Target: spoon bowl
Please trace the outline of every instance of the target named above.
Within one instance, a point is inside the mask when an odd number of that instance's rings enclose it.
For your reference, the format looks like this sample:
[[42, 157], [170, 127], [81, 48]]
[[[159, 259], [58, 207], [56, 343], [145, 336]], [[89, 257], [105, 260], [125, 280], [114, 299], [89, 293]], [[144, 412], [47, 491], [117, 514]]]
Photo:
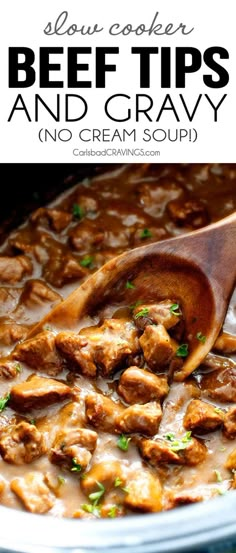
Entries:
[[[124, 253], [108, 262], [56, 307], [38, 324], [32, 329], [27, 338], [34, 336], [48, 325], [56, 331], [61, 330], [78, 331], [81, 326], [81, 321], [87, 317], [98, 319], [100, 314], [111, 313], [123, 306], [130, 307], [139, 301], [143, 303], [157, 302], [168, 298], [180, 304], [184, 317], [185, 328], [183, 341], [188, 344], [189, 353], [182, 366], [174, 375], [175, 380], [182, 381], [193, 372], [203, 360], [212, 347], [221, 329], [236, 279], [236, 212], [218, 222], [202, 229], [185, 235], [160, 242], [145, 245]], [[126, 287], [131, 281], [132, 287]]]

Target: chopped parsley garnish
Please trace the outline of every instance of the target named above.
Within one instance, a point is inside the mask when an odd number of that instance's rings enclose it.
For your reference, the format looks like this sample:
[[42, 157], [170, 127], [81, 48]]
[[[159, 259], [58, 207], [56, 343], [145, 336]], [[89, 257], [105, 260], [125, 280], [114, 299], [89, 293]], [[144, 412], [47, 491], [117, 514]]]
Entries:
[[206, 341], [206, 336], [201, 333], [203, 332], [198, 332], [196, 335], [196, 339], [204, 344]]
[[71, 472], [81, 472], [82, 468], [80, 464], [78, 463], [76, 458], [72, 458], [72, 465]]
[[219, 470], [218, 469], [214, 469], [214, 473], [216, 477], [216, 481], [218, 482], [222, 482], [223, 478], [222, 480], [222, 476]]
[[46, 324], [45, 324], [43, 328], [44, 330], [51, 331], [52, 329], [52, 327], [50, 325]]
[[137, 307], [143, 303], [143, 301], [141, 300], [137, 300], [134, 304], [130, 305], [130, 310], [132, 311]]
[[29, 419], [31, 420], [29, 421], [31, 425], [36, 425], [36, 420], [34, 417], [33, 419]]
[[92, 504], [82, 504], [81, 506], [84, 511], [90, 513], [94, 514], [98, 519], [100, 516], [100, 510], [99, 506], [96, 506]]
[[0, 398], [0, 412], [2, 412], [6, 407], [10, 399], [10, 393], [9, 393], [4, 397]]
[[108, 512], [108, 517], [113, 518], [115, 518], [117, 516], [118, 508], [116, 505], [113, 505]]
[[135, 314], [135, 319], [137, 319], [144, 316], [148, 315], [149, 311], [149, 309], [148, 308], [144, 308], [142, 309]]
[[122, 482], [122, 480], [118, 477], [117, 476], [114, 482], [114, 487], [118, 487], [121, 486]]
[[66, 481], [64, 477], [60, 475], [58, 475], [58, 481], [60, 485], [64, 484]]
[[93, 262], [93, 257], [88, 255], [86, 256], [80, 261], [80, 265], [83, 267], [90, 267]]
[[103, 484], [99, 482], [97, 482], [97, 484], [98, 488], [99, 488], [97, 492], [94, 492], [92, 493], [88, 496], [90, 501], [92, 502], [93, 506], [97, 506], [101, 498], [104, 494], [106, 490]]
[[123, 434], [121, 434], [118, 439], [117, 442], [117, 447], [123, 451], [128, 451], [129, 445], [129, 443], [131, 439], [131, 437], [127, 437]]
[[128, 280], [126, 283], [126, 289], [135, 289], [135, 285], [130, 281]]
[[75, 218], [80, 220], [81, 219], [83, 218], [84, 214], [84, 210], [79, 204], [75, 203], [74, 202], [72, 209], [72, 213]]
[[181, 438], [177, 439], [173, 433], [168, 433], [164, 436], [166, 440], [167, 440], [171, 443], [170, 448], [172, 451], [177, 452], [183, 450], [187, 448], [192, 439], [191, 435], [191, 431], [189, 431]]
[[21, 363], [16, 363], [15, 368], [18, 373], [21, 373], [22, 372], [22, 368], [20, 364]]
[[151, 238], [152, 236], [152, 235], [151, 231], [147, 228], [145, 228], [145, 230], [144, 228], [140, 234], [140, 238], [142, 239]]
[[183, 358], [187, 357], [189, 353], [188, 348], [188, 344], [182, 344], [177, 348], [176, 352], [176, 356], [178, 357], [182, 357]]
[[180, 316], [181, 314], [180, 307], [178, 303], [175, 303], [171, 305], [169, 311], [170, 309], [170, 313], [176, 316]]
[[222, 414], [223, 416], [223, 412], [221, 408], [219, 407], [215, 407], [214, 410], [217, 414]]

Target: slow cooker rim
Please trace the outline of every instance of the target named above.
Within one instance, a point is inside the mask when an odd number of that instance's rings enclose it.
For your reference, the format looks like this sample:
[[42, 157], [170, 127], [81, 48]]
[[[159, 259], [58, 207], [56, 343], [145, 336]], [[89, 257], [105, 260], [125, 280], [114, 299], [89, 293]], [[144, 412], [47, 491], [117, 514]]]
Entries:
[[[236, 523], [235, 519], [236, 495], [233, 491], [222, 497], [216, 498], [206, 502], [182, 507], [171, 511], [154, 514], [142, 515], [136, 515], [124, 518], [94, 521], [95, 520], [64, 519], [27, 513], [5, 507], [0, 507], [0, 550], [18, 553], [28, 553], [53, 551], [58, 553], [71, 552], [81, 553], [86, 552], [103, 552], [108, 551], [114, 553], [118, 551], [140, 553], [145, 546], [145, 553], [154, 552], [162, 553], [166, 552], [171, 553], [193, 549], [214, 543], [236, 539]], [[14, 537], [11, 533], [12, 527], [14, 531]]]

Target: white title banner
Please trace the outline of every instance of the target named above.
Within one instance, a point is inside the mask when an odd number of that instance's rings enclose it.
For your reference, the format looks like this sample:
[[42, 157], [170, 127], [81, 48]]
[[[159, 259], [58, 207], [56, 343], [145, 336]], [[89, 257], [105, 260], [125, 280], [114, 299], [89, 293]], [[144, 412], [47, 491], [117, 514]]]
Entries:
[[114, 4], [107, 0], [88, 0], [82, 3], [74, 0], [56, 2], [24, 0], [10, 0], [4, 6], [4, 17], [1, 34], [1, 69], [0, 112], [1, 162], [146, 162], [235, 162], [235, 148], [234, 139], [236, 91], [236, 51], [234, 31], [234, 2], [227, 0], [218, 8], [215, 0], [198, 3], [187, 0], [164, 0], [133, 3], [122, 0]]

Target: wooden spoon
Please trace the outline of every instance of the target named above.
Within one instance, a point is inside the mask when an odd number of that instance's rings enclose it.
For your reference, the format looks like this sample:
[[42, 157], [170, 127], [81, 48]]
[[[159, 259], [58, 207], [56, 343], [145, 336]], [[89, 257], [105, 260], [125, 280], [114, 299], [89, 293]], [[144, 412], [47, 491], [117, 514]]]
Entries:
[[[30, 333], [28, 337], [32, 337], [48, 325], [56, 330], [69, 329], [76, 331], [81, 327], [81, 319], [87, 316], [95, 317], [99, 316], [99, 312], [113, 314], [109, 306], [130, 305], [141, 299], [143, 303], [154, 302], [168, 298], [179, 303], [184, 313], [185, 325], [184, 341], [189, 347], [189, 354], [180, 370], [174, 376], [177, 381], [183, 381], [203, 360], [212, 347], [222, 326], [236, 278], [236, 212], [218, 222], [194, 232], [160, 242], [145, 245], [124, 253], [108, 262], [99, 270], [90, 277], [65, 300], [52, 310]], [[133, 287], [127, 289], [127, 282], [132, 282]]]

